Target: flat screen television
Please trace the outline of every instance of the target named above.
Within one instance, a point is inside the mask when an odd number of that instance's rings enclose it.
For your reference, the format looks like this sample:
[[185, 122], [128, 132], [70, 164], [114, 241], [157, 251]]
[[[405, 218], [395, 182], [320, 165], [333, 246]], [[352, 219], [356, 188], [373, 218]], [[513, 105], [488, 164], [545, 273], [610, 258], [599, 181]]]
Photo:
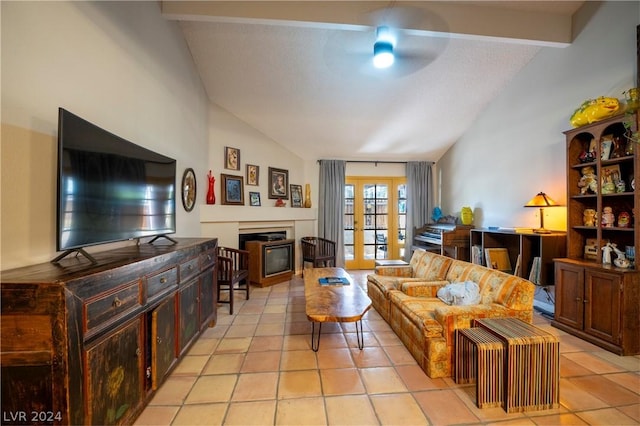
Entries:
[[107, 131], [60, 107], [59, 111], [58, 134], [57, 232], [57, 251], [66, 251], [51, 262], [57, 262], [69, 253], [80, 252], [93, 261], [92, 257], [84, 251], [83, 247], [144, 237], [165, 236], [176, 232], [176, 160], [137, 145]]

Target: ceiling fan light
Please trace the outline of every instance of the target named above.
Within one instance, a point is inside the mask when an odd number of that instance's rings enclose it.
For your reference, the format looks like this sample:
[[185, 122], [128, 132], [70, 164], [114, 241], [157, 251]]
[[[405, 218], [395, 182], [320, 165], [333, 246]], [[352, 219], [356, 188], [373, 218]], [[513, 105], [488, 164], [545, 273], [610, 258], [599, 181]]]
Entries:
[[387, 41], [377, 41], [374, 45], [374, 52], [373, 63], [376, 68], [385, 68], [389, 67], [393, 64], [395, 59], [393, 52], [393, 47], [391, 43]]

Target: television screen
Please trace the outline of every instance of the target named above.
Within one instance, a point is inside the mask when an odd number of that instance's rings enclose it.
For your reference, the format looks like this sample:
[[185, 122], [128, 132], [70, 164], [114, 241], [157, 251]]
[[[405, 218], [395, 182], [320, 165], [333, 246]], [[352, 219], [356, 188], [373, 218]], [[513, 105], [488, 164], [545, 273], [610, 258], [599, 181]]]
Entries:
[[292, 270], [293, 263], [292, 256], [292, 244], [284, 244], [286, 245], [265, 246], [263, 247], [264, 258], [263, 273], [264, 277], [268, 277]]
[[176, 167], [175, 160], [139, 146], [100, 128], [60, 107], [59, 112], [58, 149], [57, 251], [81, 248], [87, 246], [136, 238], [176, 233], [175, 209]]

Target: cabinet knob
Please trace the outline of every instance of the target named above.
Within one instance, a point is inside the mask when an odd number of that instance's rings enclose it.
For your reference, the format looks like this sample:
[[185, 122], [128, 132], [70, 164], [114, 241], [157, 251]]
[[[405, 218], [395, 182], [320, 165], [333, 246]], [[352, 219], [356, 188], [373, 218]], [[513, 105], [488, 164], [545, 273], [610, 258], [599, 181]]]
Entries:
[[157, 343], [160, 344], [162, 343], [162, 338], [158, 336], [157, 339]]
[[163, 284], [165, 284], [167, 282], [167, 278], [165, 277], [161, 277], [160, 279], [160, 283]]
[[582, 301], [582, 299], [578, 297], [574, 300], [578, 302]]
[[113, 301], [112, 306], [116, 308], [120, 307], [122, 305], [122, 301], [116, 296]]
[[141, 349], [138, 347], [135, 352], [136, 357], [140, 357], [141, 353]]

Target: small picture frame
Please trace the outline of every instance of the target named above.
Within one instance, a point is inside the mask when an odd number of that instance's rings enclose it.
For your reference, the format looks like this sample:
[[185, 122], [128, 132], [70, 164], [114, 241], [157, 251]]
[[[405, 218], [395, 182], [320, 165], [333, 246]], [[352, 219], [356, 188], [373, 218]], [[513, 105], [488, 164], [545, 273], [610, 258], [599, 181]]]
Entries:
[[240, 171], [240, 150], [236, 148], [229, 147], [225, 147], [225, 153], [224, 151], [225, 159], [225, 169], [236, 170]]
[[259, 184], [259, 166], [250, 164], [246, 164], [246, 181], [247, 185], [256, 186], [260, 185]]
[[613, 136], [611, 135], [604, 135], [601, 139], [601, 160], [608, 160], [610, 157], [612, 147], [613, 143]]
[[[605, 166], [601, 167], [601, 184], [600, 186], [602, 194], [612, 194], [618, 192], [624, 192], [624, 188], [621, 175], [620, 166], [616, 164], [616, 165]], [[619, 189], [622, 185], [622, 190]]]
[[250, 206], [261, 206], [260, 193], [258, 192], [249, 192]]
[[291, 201], [291, 207], [302, 207], [303, 201], [302, 191], [302, 187], [301, 185], [292, 184], [290, 185]]
[[486, 264], [488, 268], [503, 271], [511, 274], [513, 272], [510, 261], [508, 252], [506, 248], [486, 248], [485, 250]]
[[236, 176], [224, 174], [221, 174], [222, 200], [222, 205], [244, 205], [244, 180], [242, 176]]
[[269, 167], [269, 186], [268, 199], [281, 199], [288, 200], [289, 198], [288, 190], [289, 186], [288, 179], [288, 170], [281, 169]]

